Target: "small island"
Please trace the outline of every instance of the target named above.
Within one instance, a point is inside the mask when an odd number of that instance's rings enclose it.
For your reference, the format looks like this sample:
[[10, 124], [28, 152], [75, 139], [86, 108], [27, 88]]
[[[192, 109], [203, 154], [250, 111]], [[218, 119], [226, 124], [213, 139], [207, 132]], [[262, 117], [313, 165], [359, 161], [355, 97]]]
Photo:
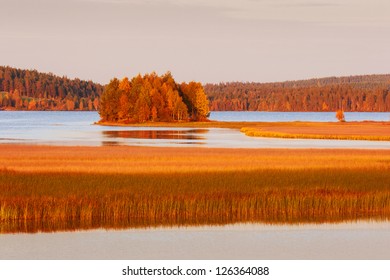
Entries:
[[193, 82], [177, 84], [169, 71], [160, 77], [154, 72], [150, 74], [138, 75], [130, 80], [126, 77], [120, 81], [116, 78], [112, 79], [105, 89], [101, 97], [101, 104], [99, 111], [101, 119], [99, 123], [113, 123], [124, 124], [154, 122], [177, 122], [200, 121], [206, 121], [209, 114], [209, 103], [201, 83], [197, 82]]

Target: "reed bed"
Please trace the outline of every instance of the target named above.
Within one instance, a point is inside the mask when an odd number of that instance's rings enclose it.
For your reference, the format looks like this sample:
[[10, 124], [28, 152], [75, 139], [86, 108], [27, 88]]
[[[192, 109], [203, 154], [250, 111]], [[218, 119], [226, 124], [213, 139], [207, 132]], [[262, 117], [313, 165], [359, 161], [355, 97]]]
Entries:
[[296, 122], [292, 123], [280, 123], [268, 125], [264, 123], [250, 126], [242, 127], [240, 131], [248, 136], [257, 137], [285, 138], [302, 139], [318, 139], [341, 140], [355, 140], [378, 141], [390, 141], [390, 122], [363, 122], [341, 123], [325, 123]]
[[165, 173], [205, 171], [209, 172], [269, 169], [302, 169], [333, 168], [337, 169], [362, 168], [388, 168], [390, 161], [390, 150], [314, 149], [233, 149], [201, 148], [166, 148], [144, 147], [67, 147], [45, 146], [13, 145], [0, 145], [0, 169], [13, 171], [30, 172], [42, 172], [117, 173], [121, 174], [142, 173]]
[[[0, 212], [0, 232], [27, 232], [105, 228], [118, 228], [160, 226], [221, 224], [245, 222], [288, 223], [317, 223], [364, 219], [386, 220], [390, 218], [390, 151], [332, 150], [277, 150], [177, 149], [122, 147], [83, 148], [79, 147], [0, 146]], [[81, 162], [84, 169], [72, 168]], [[55, 158], [58, 166], [49, 166]], [[18, 159], [25, 164], [18, 168]]]
[[390, 136], [368, 135], [343, 135], [321, 134], [313, 134], [293, 133], [275, 132], [269, 131], [265, 131], [258, 128], [245, 127], [239, 130], [245, 134], [245, 135], [253, 137], [260, 137], [279, 138], [302, 139], [317, 139], [340, 140], [355, 140], [376, 141], [390, 141]]

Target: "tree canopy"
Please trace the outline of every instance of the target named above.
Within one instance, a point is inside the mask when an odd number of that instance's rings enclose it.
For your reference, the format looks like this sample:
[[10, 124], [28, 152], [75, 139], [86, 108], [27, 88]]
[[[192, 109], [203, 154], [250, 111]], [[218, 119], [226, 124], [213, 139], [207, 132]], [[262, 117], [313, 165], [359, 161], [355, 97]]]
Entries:
[[4, 108], [14, 110], [66, 110], [70, 111], [75, 110], [97, 110], [99, 106], [99, 102], [100, 96], [103, 91], [103, 86], [94, 82], [77, 79], [70, 79], [66, 77], [61, 77], [48, 73], [41, 73], [35, 70], [25, 70], [8, 67], [0, 66], [0, 109]]
[[297, 81], [292, 81], [273, 83], [246, 83], [236, 82], [204, 85], [205, 90], [210, 100], [210, 111], [216, 111], [318, 111], [335, 111], [342, 108], [346, 111], [362, 111], [369, 112], [371, 111], [382, 112], [390, 111], [390, 75], [364, 75], [360, 76], [335, 77]]
[[152, 121], [153, 122], [191, 121], [201, 121], [206, 120], [209, 114], [209, 103], [201, 83], [195, 82], [177, 84], [169, 71], [160, 77], [154, 72], [150, 74], [138, 75], [130, 80], [126, 77], [120, 81], [116, 78], [112, 79], [105, 89], [101, 97], [101, 104], [99, 109], [99, 113], [102, 121], [128, 123]]

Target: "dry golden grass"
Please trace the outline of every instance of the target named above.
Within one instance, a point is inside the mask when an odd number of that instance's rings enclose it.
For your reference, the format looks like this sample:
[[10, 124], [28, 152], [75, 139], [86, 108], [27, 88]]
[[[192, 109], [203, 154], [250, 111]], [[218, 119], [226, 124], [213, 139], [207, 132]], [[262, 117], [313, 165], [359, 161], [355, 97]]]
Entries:
[[240, 128], [242, 132], [249, 136], [263, 137], [284, 138], [320, 139], [347, 140], [358, 140], [381, 141], [390, 141], [390, 122], [372, 122], [328, 123], [306, 123], [294, 122], [296, 123], [263, 124]]
[[187, 148], [137, 147], [116, 146], [112, 147], [66, 147], [23, 145], [0, 145], [0, 169], [28, 172], [74, 172], [97, 173], [121, 173], [189, 172], [203, 172], [271, 169], [283, 169], [352, 168], [381, 168], [388, 167], [390, 160], [390, 151], [377, 150], [325, 149], [296, 149], [235, 149], [213, 148]]
[[46, 146], [0, 145], [0, 232], [26, 232], [103, 228], [117, 228], [162, 225], [182, 225], [219, 224], [239, 222], [267, 222], [278, 223], [315, 222], [332, 222], [355, 219], [390, 219], [390, 150], [317, 150], [261, 149], [156, 148], [138, 147], [56, 147]]

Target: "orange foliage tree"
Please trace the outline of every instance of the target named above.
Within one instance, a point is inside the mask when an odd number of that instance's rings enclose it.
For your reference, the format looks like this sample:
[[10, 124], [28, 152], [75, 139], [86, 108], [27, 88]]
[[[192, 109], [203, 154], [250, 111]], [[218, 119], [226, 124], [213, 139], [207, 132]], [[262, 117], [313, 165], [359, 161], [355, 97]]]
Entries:
[[338, 110], [336, 113], [336, 118], [341, 122], [345, 122], [345, 118], [343, 110]]
[[187, 84], [183, 82], [180, 87], [182, 94], [183, 92], [184, 99], [186, 103], [191, 114], [191, 117], [195, 120], [203, 120], [207, 118], [209, 114], [209, 102], [202, 86], [201, 83], [191, 82]]

